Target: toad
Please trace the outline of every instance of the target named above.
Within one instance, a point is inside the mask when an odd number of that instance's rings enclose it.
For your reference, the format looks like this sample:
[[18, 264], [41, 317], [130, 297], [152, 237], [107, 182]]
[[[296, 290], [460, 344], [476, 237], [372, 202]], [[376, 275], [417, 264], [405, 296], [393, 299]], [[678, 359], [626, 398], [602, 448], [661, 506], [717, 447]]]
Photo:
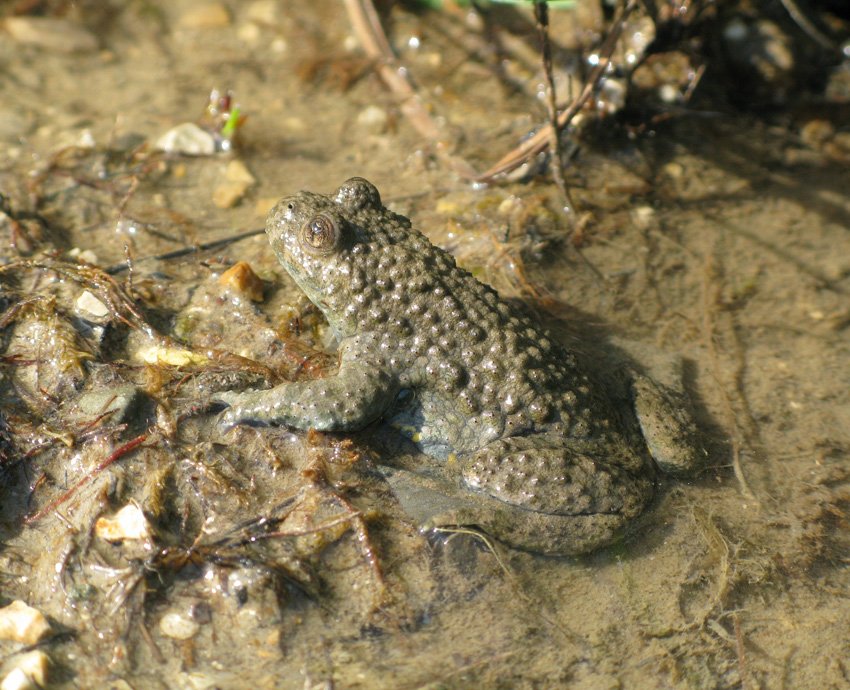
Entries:
[[377, 188], [363, 178], [351, 178], [329, 196], [305, 191], [281, 199], [269, 214], [266, 231], [276, 257], [311, 301], [323, 312], [339, 343], [339, 369], [335, 377], [282, 384], [271, 389], [221, 393], [219, 399], [230, 406], [219, 419], [223, 430], [244, 422], [333, 431], [359, 430], [382, 417], [440, 465], [440, 481], [423, 472], [421, 493], [409, 487], [410, 473], [388, 473], [406, 496], [416, 494], [434, 502], [426, 517], [429, 526], [474, 525], [515, 547], [552, 554], [575, 554], [590, 551], [618, 539], [652, 501], [657, 469], [684, 475], [699, 467], [700, 453], [691, 441], [692, 426], [675, 393], [643, 376], [631, 376], [627, 396], [610, 395], [607, 383], [581, 365], [580, 359], [531, 318], [512, 307], [411, 226], [410, 220], [383, 207]]

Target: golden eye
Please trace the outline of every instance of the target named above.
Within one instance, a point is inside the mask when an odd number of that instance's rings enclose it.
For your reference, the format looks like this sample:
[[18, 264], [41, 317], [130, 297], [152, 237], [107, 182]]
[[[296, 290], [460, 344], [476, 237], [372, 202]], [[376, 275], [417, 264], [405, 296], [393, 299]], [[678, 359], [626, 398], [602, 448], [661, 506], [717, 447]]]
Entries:
[[304, 225], [301, 232], [301, 237], [302, 243], [308, 250], [322, 252], [328, 252], [335, 248], [337, 241], [337, 229], [333, 222], [326, 216], [322, 215], [317, 215]]

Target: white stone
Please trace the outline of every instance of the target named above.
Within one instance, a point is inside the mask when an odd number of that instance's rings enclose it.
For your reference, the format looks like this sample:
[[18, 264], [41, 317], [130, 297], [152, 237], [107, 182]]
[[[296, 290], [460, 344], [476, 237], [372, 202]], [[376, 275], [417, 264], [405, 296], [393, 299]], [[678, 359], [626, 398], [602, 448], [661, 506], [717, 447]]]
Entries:
[[110, 312], [108, 308], [103, 302], [86, 289], [80, 296], [76, 302], [77, 309], [87, 313], [98, 318], [104, 318], [108, 316]]
[[213, 2], [191, 7], [182, 14], [178, 22], [180, 27], [188, 29], [205, 29], [225, 27], [230, 25], [231, 19], [229, 11], [223, 4], [216, 2]]
[[93, 265], [98, 265], [99, 261], [98, 257], [95, 252], [89, 249], [83, 250], [78, 247], [74, 247], [68, 253], [68, 257]]
[[169, 153], [178, 153], [190, 155], [213, 155], [216, 150], [215, 140], [211, 134], [193, 123], [183, 123], [166, 132], [155, 142], [154, 147]]
[[0, 690], [39, 690], [46, 687], [47, 675], [50, 663], [49, 657], [39, 649], [21, 656], [15, 667], [3, 680], [0, 684]]
[[183, 640], [188, 640], [196, 635], [200, 627], [198, 623], [187, 616], [177, 612], [167, 612], [160, 620], [159, 627], [163, 634], [174, 639]]
[[249, 20], [258, 24], [273, 26], [277, 24], [279, 20], [279, 12], [277, 0], [257, 0], [248, 6], [247, 16]]
[[388, 115], [385, 108], [375, 105], [370, 105], [360, 112], [357, 117], [358, 124], [377, 129], [382, 129], [386, 126], [388, 119]]
[[90, 129], [83, 129], [80, 133], [76, 142], [76, 146], [80, 148], [86, 148], [91, 149], [95, 148], [96, 142], [93, 134]]
[[95, 525], [95, 532], [99, 537], [108, 541], [139, 540], [150, 538], [152, 533], [150, 525], [142, 510], [134, 504], [129, 504], [110, 517], [99, 517]]
[[639, 230], [644, 231], [648, 230], [653, 224], [655, 222], [656, 214], [655, 210], [649, 206], [641, 206], [633, 209], [631, 213], [632, 219], [635, 225]]
[[205, 356], [199, 353], [195, 353], [187, 349], [157, 345], [153, 345], [138, 351], [138, 357], [143, 361], [149, 364], [155, 364], [175, 366], [200, 365], [209, 363], [209, 359]]
[[16, 600], [0, 610], [0, 639], [6, 639], [29, 644], [35, 644], [51, 632], [51, 626], [41, 612], [20, 600]]
[[663, 102], [672, 104], [681, 101], [681, 91], [673, 85], [668, 83], [661, 85], [658, 91], [659, 99]]

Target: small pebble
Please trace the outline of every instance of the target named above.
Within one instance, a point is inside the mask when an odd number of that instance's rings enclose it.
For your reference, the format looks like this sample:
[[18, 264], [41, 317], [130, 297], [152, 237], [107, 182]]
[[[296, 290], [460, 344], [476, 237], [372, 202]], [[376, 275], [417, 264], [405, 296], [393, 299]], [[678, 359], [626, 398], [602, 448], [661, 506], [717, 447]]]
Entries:
[[183, 123], [166, 132], [155, 142], [154, 147], [169, 153], [177, 153], [189, 155], [212, 155], [216, 150], [215, 140], [211, 134], [193, 123]]
[[307, 125], [302, 118], [295, 116], [289, 116], [291, 117], [286, 117], [281, 120], [281, 125], [282, 129], [287, 130], [292, 133], [298, 133], [303, 132], [307, 129]]
[[273, 26], [277, 24], [279, 20], [279, 9], [277, 0], [257, 0], [249, 5], [247, 12], [247, 18], [251, 21], [263, 25]]
[[243, 293], [252, 301], [259, 302], [263, 301], [263, 285], [262, 281], [251, 268], [249, 264], [245, 262], [239, 262], [222, 274], [219, 281], [221, 285], [235, 289]]
[[252, 185], [256, 183], [256, 179], [250, 172], [242, 161], [235, 159], [228, 163], [225, 173], [225, 179], [229, 182], [243, 183], [245, 184]]
[[178, 21], [178, 25], [182, 28], [187, 29], [205, 29], [225, 27], [230, 25], [231, 21], [230, 14], [225, 6], [220, 3], [208, 3], [190, 9], [183, 13]]
[[163, 634], [174, 639], [183, 640], [187, 640], [195, 636], [200, 628], [199, 624], [187, 616], [183, 614], [175, 612], [170, 612], [161, 617], [159, 625], [160, 629]]
[[29, 606], [21, 600], [16, 600], [0, 610], [0, 639], [7, 639], [28, 644], [35, 644], [51, 632], [51, 625], [38, 610]]
[[639, 230], [644, 231], [648, 230], [654, 222], [656, 217], [656, 211], [650, 206], [641, 206], [633, 209], [631, 212], [632, 221]]
[[134, 504], [128, 504], [110, 517], [101, 517], [96, 521], [95, 530], [97, 536], [108, 541], [116, 542], [127, 540], [138, 540], [149, 539], [152, 535], [150, 525], [142, 510]]
[[98, 265], [99, 261], [98, 257], [95, 252], [89, 249], [84, 250], [78, 247], [73, 247], [68, 253], [69, 258], [75, 259], [78, 261], [93, 265]]
[[387, 125], [388, 119], [388, 115], [385, 108], [375, 105], [369, 105], [357, 115], [357, 123], [362, 126], [378, 131], [383, 131]]
[[77, 309], [97, 318], [102, 319], [108, 316], [110, 312], [108, 307], [103, 302], [86, 289], [80, 296], [76, 302]]
[[597, 107], [604, 112], [611, 114], [618, 112], [625, 106], [627, 91], [627, 82], [623, 79], [615, 78], [611, 78], [604, 81], [600, 90]]
[[80, 133], [75, 144], [76, 147], [84, 149], [92, 149], [96, 147], [96, 142], [90, 129], [83, 129]]
[[222, 209], [231, 208], [236, 205], [242, 200], [250, 185], [242, 182], [225, 182], [217, 187], [213, 193], [212, 199], [215, 206]]
[[804, 124], [800, 130], [800, 137], [804, 143], [816, 149], [820, 148], [827, 140], [832, 139], [835, 134], [835, 129], [831, 122], [825, 120], [813, 119]]
[[513, 197], [509, 197], [504, 199], [500, 202], [498, 207], [498, 211], [501, 215], [508, 216], [514, 211], [517, 205], [516, 201]]
[[5, 29], [18, 43], [35, 45], [63, 53], [88, 52], [97, 50], [99, 46], [96, 36], [80, 25], [68, 20], [45, 17], [13, 16], [6, 19], [4, 23]]
[[658, 90], [658, 96], [661, 101], [665, 103], [678, 103], [681, 99], [681, 92], [675, 85], [667, 83], [669, 84], [662, 84]]
[[[850, 99], [850, 59], [845, 59], [830, 72], [824, 91], [824, 96], [828, 103], [847, 103]], [[844, 44], [849, 49], [845, 54], [845, 58], [850, 58], [850, 41]]]
[[237, 29], [236, 34], [239, 39], [240, 40], [246, 43], [253, 44], [257, 42], [260, 37], [261, 30], [256, 24], [249, 22], [240, 25]]
[[262, 197], [257, 199], [254, 212], [257, 217], [266, 218], [271, 210], [278, 201], [278, 197]]
[[684, 167], [680, 164], [675, 162], [671, 162], [666, 164], [662, 167], [662, 171], [669, 177], [674, 180], [678, 180], [681, 179], [685, 172]]
[[850, 153], [850, 132], [837, 132], [832, 139], [832, 143], [840, 150], [843, 151], [845, 155]]
[[14, 669], [0, 683], [0, 690], [40, 690], [46, 687], [50, 660], [48, 656], [40, 650], [34, 650], [24, 655], [18, 659]]
[[198, 365], [208, 364], [210, 360], [202, 354], [179, 348], [154, 345], [138, 351], [138, 355], [141, 360], [149, 364], [177, 366]]
[[438, 201], [437, 202], [435, 208], [436, 213], [447, 216], [452, 216], [460, 214], [460, 205], [456, 202], [443, 199]]
[[826, 159], [822, 153], [808, 148], [804, 149], [800, 148], [788, 148], [782, 153], [783, 164], [790, 167], [797, 166], [805, 166], [818, 167], [825, 165]]

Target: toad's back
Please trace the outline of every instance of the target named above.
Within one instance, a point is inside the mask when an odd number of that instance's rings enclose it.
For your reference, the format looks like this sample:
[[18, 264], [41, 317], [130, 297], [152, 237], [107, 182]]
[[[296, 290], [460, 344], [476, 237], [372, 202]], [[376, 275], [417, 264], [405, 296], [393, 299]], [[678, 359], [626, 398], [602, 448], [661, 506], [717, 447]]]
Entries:
[[[384, 208], [374, 185], [354, 177], [329, 196], [303, 192], [282, 199], [270, 213], [266, 232], [281, 263], [327, 319], [340, 341], [340, 368], [337, 376], [314, 381], [283, 384], [272, 390], [221, 396], [233, 406], [222, 417], [225, 427], [245, 420], [330, 430], [358, 429], [383, 416], [433, 458], [455, 460], [463, 485], [510, 505], [510, 523], [536, 525], [542, 518], [528, 518], [530, 511], [555, 521], [549, 528], [567, 533], [553, 551], [576, 552], [610, 541], [621, 525], [639, 513], [652, 497], [654, 467], [632, 416], [623, 416], [601, 385], [582, 371], [574, 355], [553, 341], [549, 333], [499, 299], [497, 293], [457, 266], [451, 255], [433, 245], [404, 218]], [[661, 405], [664, 417], [672, 408]]]
[[[294, 275], [300, 286], [322, 309], [341, 341], [355, 350], [380, 353], [381, 365], [397, 375], [403, 388], [416, 389], [416, 396], [396, 416], [396, 425], [435, 457], [469, 453], [498, 438], [544, 432], [583, 439], [609, 433], [612, 413], [604, 397], [594, 395], [589, 380], [577, 368], [575, 356], [499, 298], [496, 292], [456, 265], [454, 257], [431, 244], [407, 219], [391, 212], [367, 188], [358, 207], [337, 222], [352, 236], [348, 246], [325, 259], [325, 267], [315, 277]], [[286, 216], [290, 204], [313, 215], [330, 215], [335, 204], [325, 196], [302, 192], [279, 204], [272, 216]]]

